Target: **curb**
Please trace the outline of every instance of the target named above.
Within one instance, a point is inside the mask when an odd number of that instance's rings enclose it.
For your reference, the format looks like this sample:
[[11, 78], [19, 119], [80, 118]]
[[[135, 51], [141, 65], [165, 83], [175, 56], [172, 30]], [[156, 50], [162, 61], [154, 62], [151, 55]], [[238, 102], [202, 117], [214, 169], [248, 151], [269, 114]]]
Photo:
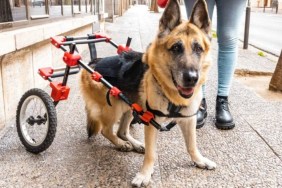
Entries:
[[246, 69], [235, 69], [235, 74], [238, 76], [243, 76], [241, 77], [250, 76], [272, 76], [273, 74], [272, 72], [256, 71], [254, 71]]
[[[267, 53], [276, 57], [278, 57], [280, 56], [276, 54], [267, 50], [261, 48], [255, 45], [249, 43], [248, 45], [249, 45], [257, 49]], [[241, 42], [244, 43], [244, 40], [240, 39], [237, 39]]]

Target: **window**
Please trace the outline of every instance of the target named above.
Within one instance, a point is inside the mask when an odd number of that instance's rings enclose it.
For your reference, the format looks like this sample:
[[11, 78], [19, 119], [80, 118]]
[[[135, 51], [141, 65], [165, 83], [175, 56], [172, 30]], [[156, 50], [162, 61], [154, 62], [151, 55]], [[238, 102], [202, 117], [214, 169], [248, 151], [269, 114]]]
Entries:
[[99, 14], [100, 4], [99, 5], [99, 0], [93, 0], [94, 4], [94, 10], [93, 8], [94, 14]]
[[86, 11], [86, 0], [81, 0], [81, 13], [85, 13]]
[[47, 3], [45, 2], [48, 0], [28, 0], [29, 10], [31, 19], [34, 19], [44, 17], [47, 15], [47, 6], [46, 8]]
[[93, 8], [92, 10], [92, 0], [86, 0], [86, 4], [87, 4], [86, 8], [86, 12], [92, 12]]
[[27, 18], [26, 9], [25, 0], [11, 0], [13, 1], [7, 0], [0, 0], [0, 23], [3, 22], [9, 22], [22, 20], [26, 20]]
[[73, 0], [73, 13], [76, 14], [80, 13], [80, 0]]
[[56, 17], [64, 15], [62, 13], [62, 0], [49, 0], [48, 4], [49, 8], [49, 13], [50, 17]]
[[72, 15], [72, 4], [71, 0], [63, 0], [63, 14], [64, 16], [68, 16]]

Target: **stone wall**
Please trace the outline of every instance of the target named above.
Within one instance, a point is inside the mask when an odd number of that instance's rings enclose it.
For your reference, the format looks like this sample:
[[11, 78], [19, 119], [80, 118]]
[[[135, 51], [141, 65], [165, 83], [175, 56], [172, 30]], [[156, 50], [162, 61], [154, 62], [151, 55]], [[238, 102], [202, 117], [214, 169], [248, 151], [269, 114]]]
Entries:
[[0, 130], [3, 129], [5, 121], [5, 111], [4, 106], [5, 108], [4, 103], [3, 95], [2, 78], [2, 70], [0, 65]]

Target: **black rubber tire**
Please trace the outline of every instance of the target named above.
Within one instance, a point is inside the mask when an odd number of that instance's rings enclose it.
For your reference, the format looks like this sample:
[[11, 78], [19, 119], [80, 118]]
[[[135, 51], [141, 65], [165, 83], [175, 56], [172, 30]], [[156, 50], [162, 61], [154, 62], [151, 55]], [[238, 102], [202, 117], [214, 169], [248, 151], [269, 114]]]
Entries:
[[[46, 150], [52, 143], [55, 137], [57, 124], [57, 120], [56, 109], [52, 99], [51, 98], [46, 92], [40, 89], [36, 88], [27, 91], [21, 98], [18, 105], [16, 115], [16, 123], [18, 135], [23, 145], [25, 146], [26, 150], [32, 153], [37, 154]], [[36, 96], [40, 98], [43, 102], [46, 108], [46, 109], [48, 116], [47, 115], [49, 122], [46, 136], [43, 140], [42, 143], [36, 146], [34, 146], [28, 143], [24, 137], [21, 127], [20, 117], [21, 113], [21, 109], [24, 102], [29, 96]]]

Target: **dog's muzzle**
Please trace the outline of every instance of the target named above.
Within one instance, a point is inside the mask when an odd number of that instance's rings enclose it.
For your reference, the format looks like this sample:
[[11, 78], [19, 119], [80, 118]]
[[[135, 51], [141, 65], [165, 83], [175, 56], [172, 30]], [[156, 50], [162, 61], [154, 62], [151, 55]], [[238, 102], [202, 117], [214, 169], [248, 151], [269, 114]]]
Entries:
[[183, 73], [183, 86], [180, 86], [176, 81], [172, 72], [171, 73], [173, 81], [173, 82], [179, 93], [183, 98], [189, 98], [193, 95], [194, 91], [194, 88], [198, 80], [198, 75], [197, 71], [193, 70], [188, 70]]

